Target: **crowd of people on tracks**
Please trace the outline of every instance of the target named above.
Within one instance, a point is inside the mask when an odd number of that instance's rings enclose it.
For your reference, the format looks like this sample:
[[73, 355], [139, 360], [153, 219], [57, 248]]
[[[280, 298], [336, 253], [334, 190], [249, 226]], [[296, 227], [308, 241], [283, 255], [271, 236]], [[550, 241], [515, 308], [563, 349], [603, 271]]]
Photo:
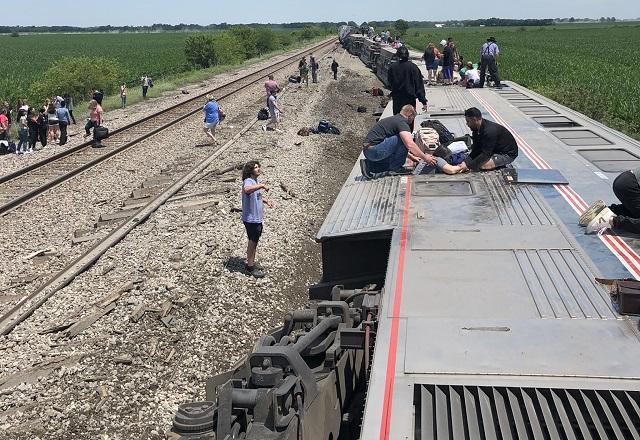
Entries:
[[[19, 100], [13, 105], [5, 101], [0, 107], [0, 154], [14, 153], [19, 154], [30, 154], [42, 149], [49, 145], [65, 145], [69, 139], [68, 126], [77, 124], [74, 114], [74, 99], [69, 92], [46, 99], [41, 105], [31, 105], [24, 99]], [[98, 89], [93, 92], [92, 98], [87, 107], [88, 113], [85, 126], [85, 138], [91, 135], [91, 131], [103, 124], [103, 113], [102, 102], [105, 95], [103, 89]], [[151, 77], [145, 73], [140, 79], [143, 99], [147, 96], [148, 89], [154, 85]], [[127, 85], [123, 81], [119, 88], [122, 109], [126, 108], [127, 102]]]

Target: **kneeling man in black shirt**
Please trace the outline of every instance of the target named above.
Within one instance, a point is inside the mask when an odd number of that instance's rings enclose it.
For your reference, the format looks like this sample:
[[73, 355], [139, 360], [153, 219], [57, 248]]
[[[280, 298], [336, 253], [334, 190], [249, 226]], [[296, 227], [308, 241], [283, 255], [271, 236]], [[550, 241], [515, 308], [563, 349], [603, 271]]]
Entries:
[[467, 125], [472, 131], [472, 137], [473, 143], [471, 147], [471, 151], [467, 157], [459, 166], [459, 172], [463, 172], [470, 169], [475, 171], [484, 170], [492, 170], [496, 168], [502, 167], [514, 161], [518, 155], [518, 147], [515, 138], [506, 128], [499, 124], [482, 118], [482, 115], [479, 109], [473, 107], [465, 110], [465, 117]]
[[415, 156], [431, 165], [436, 165], [436, 160], [432, 155], [424, 153], [415, 143], [412, 136], [410, 126], [413, 122], [417, 113], [413, 105], [405, 105], [397, 115], [381, 119], [368, 133], [363, 144], [363, 153], [365, 157], [360, 163], [363, 176], [370, 178], [381, 177], [387, 174], [404, 174], [410, 172], [404, 168], [409, 150]]

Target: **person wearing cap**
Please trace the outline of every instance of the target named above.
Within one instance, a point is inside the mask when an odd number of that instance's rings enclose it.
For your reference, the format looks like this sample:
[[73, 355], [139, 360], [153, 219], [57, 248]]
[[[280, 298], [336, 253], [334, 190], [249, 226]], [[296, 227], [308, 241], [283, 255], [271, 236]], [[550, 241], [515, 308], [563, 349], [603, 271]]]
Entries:
[[409, 61], [409, 52], [407, 48], [403, 46], [397, 49], [396, 54], [399, 60], [397, 63], [392, 64], [389, 70], [388, 77], [393, 103], [393, 115], [398, 114], [405, 105], [415, 106], [417, 99], [421, 102], [425, 111], [427, 107], [427, 100], [425, 95], [424, 80], [421, 72], [417, 65]]
[[485, 77], [488, 68], [490, 74], [494, 81], [496, 88], [502, 88], [500, 81], [497, 64], [497, 60], [500, 53], [495, 37], [489, 37], [482, 47], [480, 55], [481, 60], [480, 71], [480, 81], [476, 87], [480, 88], [484, 87]]

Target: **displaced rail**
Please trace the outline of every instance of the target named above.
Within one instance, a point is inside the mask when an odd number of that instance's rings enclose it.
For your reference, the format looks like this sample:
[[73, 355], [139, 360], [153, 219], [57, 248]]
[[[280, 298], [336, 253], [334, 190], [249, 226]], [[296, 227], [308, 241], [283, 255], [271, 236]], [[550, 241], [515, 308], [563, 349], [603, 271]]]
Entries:
[[5, 215], [50, 189], [112, 157], [132, 147], [153, 135], [201, 111], [202, 105], [201, 99], [208, 94], [215, 94], [218, 101], [222, 100], [259, 81], [269, 74], [284, 69], [296, 61], [300, 56], [329, 47], [336, 42], [333, 38], [289, 56], [285, 59], [198, 95], [188, 100], [170, 107], [115, 130], [102, 143], [105, 148], [92, 148], [93, 141], [86, 142], [11, 173], [0, 176], [0, 216]]
[[[258, 119], [254, 118], [240, 130], [228, 141], [214, 150], [211, 154], [191, 168], [163, 191], [148, 200], [146, 204], [83, 254], [56, 274], [38, 289], [23, 298], [9, 310], [0, 316], [0, 335], [7, 335], [18, 325], [24, 321], [58, 291], [71, 283], [73, 279], [92, 265], [108, 250], [119, 242], [138, 225], [142, 223], [161, 206], [185, 186], [204, 171], [225, 152], [245, 133], [256, 123]], [[333, 45], [333, 40], [303, 51], [303, 53], [325, 49]], [[287, 59], [290, 63], [298, 57], [301, 53]], [[195, 112], [200, 111], [198, 107]]]

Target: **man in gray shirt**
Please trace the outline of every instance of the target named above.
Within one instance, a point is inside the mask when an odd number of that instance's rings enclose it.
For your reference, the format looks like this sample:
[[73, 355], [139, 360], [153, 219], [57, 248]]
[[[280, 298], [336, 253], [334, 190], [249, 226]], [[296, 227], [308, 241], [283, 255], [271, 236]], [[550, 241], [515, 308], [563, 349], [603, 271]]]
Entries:
[[413, 122], [417, 113], [413, 105], [404, 105], [399, 114], [382, 119], [374, 125], [367, 135], [363, 144], [363, 153], [365, 157], [360, 163], [363, 176], [370, 178], [380, 177], [390, 174], [406, 174], [409, 172], [404, 167], [409, 150], [415, 156], [423, 160], [430, 165], [436, 165], [436, 160], [432, 155], [424, 153], [413, 140], [410, 126]]

